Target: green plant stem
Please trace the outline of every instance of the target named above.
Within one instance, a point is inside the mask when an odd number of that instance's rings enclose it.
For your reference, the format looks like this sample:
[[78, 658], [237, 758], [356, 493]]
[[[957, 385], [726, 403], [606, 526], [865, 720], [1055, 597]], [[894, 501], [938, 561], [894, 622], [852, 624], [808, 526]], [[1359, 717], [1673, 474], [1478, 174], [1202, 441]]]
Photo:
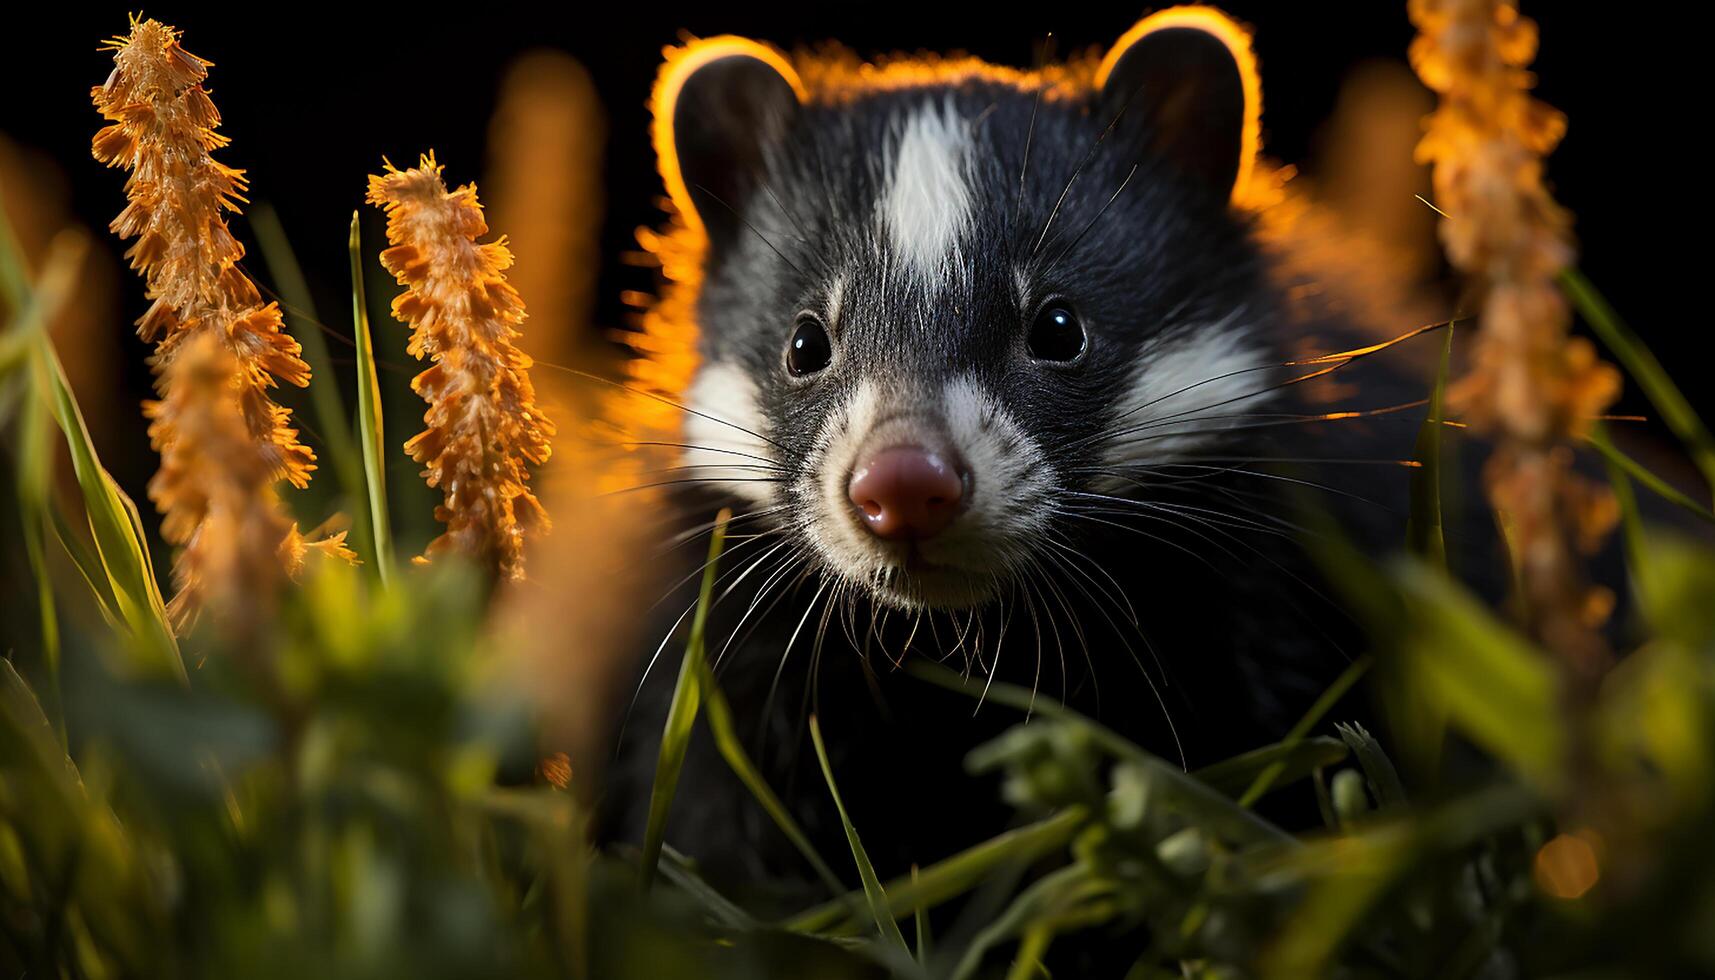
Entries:
[[[265, 264], [276, 285], [286, 317], [293, 326], [292, 336], [299, 342], [304, 360], [310, 366], [312, 380], [308, 392], [341, 495], [352, 500], [347, 506], [357, 507], [363, 500], [364, 470], [361, 455], [353, 440], [352, 425], [337, 383], [333, 362], [312, 297], [296, 255], [275, 210], [265, 202], [252, 207], [249, 219]], [[354, 522], [358, 538], [356, 544], [360, 553], [374, 555], [373, 527], [360, 520]]]
[[1560, 284], [1576, 308], [1603, 343], [1621, 362], [1669, 427], [1683, 443], [1705, 479], [1711, 498], [1715, 501], [1715, 439], [1655, 356], [1598, 291], [1577, 269], [1567, 268], [1559, 274]]
[[709, 727], [717, 748], [731, 769], [833, 894], [842, 895], [847, 889], [815, 849], [806, 835], [768, 784], [744, 749], [733, 720], [730, 706], [718, 686], [706, 658], [699, 658], [700, 680], [703, 700], [706, 706], [704, 718]]
[[888, 901], [886, 894], [866, 853], [838, 790], [816, 716], [811, 714], [809, 725], [813, 743], [821, 769], [850, 845], [870, 911], [878, 930], [885, 941], [909, 957], [910, 953]]
[[382, 586], [390, 587], [393, 568], [393, 545], [388, 511], [384, 449], [385, 441], [382, 405], [364, 289], [359, 218], [354, 210], [349, 231], [349, 245], [352, 286], [354, 337], [356, 345], [358, 400], [358, 422], [368, 496], [374, 548], [373, 563]]
[[710, 544], [690, 633], [664, 727], [651, 794], [640, 867], [643, 887], [647, 890], [652, 884], [665, 837], [666, 825], [701, 699], [700, 681], [706, 625], [717, 568], [731, 511], [723, 509], [717, 517]]
[[[1372, 662], [1369, 657], [1362, 657], [1349, 665], [1319, 697], [1287, 734], [1280, 744], [1288, 747], [1297, 745], [1367, 671]], [[1250, 807], [1266, 792], [1285, 769], [1285, 761], [1276, 763], [1260, 773], [1238, 801], [1241, 807]]]
[[[918, 870], [915, 874], [888, 882], [884, 887], [891, 911], [897, 915], [920, 908], [927, 910], [965, 892], [1001, 865], [1030, 863], [1043, 855], [1065, 846], [1086, 823], [1090, 813], [1077, 805], [1038, 822], [999, 835], [944, 860]], [[862, 902], [861, 891], [802, 912], [783, 924], [790, 931], [810, 933], [843, 932], [854, 901]]]

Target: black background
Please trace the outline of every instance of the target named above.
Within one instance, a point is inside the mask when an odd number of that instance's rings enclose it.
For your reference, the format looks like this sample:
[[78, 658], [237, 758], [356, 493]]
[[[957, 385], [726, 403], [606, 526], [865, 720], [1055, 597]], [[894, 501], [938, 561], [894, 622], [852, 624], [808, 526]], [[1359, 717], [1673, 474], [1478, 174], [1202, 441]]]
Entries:
[[[682, 34], [740, 33], [786, 46], [835, 38], [862, 52], [960, 49], [994, 62], [1029, 66], [1040, 39], [1052, 31], [1061, 52], [1107, 46], [1145, 11], [1133, 3], [1057, 3], [1048, 5], [808, 4], [786, 7], [663, 3], [436, 6], [395, 2], [384, 5], [266, 5], [266, 17], [242, 4], [165, 3], [143, 11], [184, 30], [186, 48], [215, 62], [209, 84], [233, 142], [220, 159], [249, 171], [255, 197], [277, 207], [324, 311], [347, 309], [346, 225], [382, 155], [404, 162], [433, 146], [455, 182], [481, 178], [485, 137], [498, 81], [510, 59], [537, 46], [564, 49], [588, 67], [608, 115], [603, 277], [598, 320], [608, 326], [623, 322], [620, 289], [649, 287], [648, 275], [614, 260], [634, 244], [634, 230], [659, 218], [645, 102], [663, 48]], [[1704, 124], [1688, 115], [1702, 84], [1692, 81], [1692, 25], [1659, 15], [1649, 19], [1616, 16], [1614, 5], [1538, 1], [1523, 8], [1541, 24], [1540, 96], [1570, 115], [1570, 132], [1548, 167], [1557, 196], [1576, 214], [1584, 268], [1706, 407], [1713, 399], [1693, 385], [1709, 317], [1691, 301], [1707, 208], [1700, 189], [1701, 155], [1687, 150]], [[105, 4], [30, 5], [29, 13], [9, 15], [11, 36], [0, 65], [0, 132], [53, 157], [68, 177], [78, 218], [100, 229], [122, 205], [121, 177], [91, 160], [88, 140], [101, 124], [87, 93], [110, 69], [98, 41], [126, 30], [127, 7]], [[1253, 26], [1264, 79], [1265, 150], [1288, 164], [1304, 161], [1347, 73], [1369, 58], [1402, 59], [1413, 33], [1402, 0], [1295, 3], [1232, 0], [1225, 8]], [[143, 307], [140, 284], [128, 277], [121, 330]], [[148, 380], [139, 367], [128, 382], [142, 398]], [[1630, 394], [1624, 408], [1645, 408]]]

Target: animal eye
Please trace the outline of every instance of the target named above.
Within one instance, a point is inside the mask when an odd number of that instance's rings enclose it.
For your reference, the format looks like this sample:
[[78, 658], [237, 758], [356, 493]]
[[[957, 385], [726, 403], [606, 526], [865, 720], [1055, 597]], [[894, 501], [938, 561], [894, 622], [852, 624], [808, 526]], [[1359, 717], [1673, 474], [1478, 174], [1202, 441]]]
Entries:
[[816, 373], [827, 366], [832, 356], [831, 342], [821, 321], [813, 314], [805, 312], [799, 316], [789, 342], [787, 353], [787, 365], [790, 373], [796, 376], [804, 376]]
[[1076, 359], [1085, 349], [1086, 336], [1080, 321], [1070, 308], [1062, 303], [1049, 303], [1037, 313], [1026, 340], [1031, 357], [1044, 361], [1065, 362]]

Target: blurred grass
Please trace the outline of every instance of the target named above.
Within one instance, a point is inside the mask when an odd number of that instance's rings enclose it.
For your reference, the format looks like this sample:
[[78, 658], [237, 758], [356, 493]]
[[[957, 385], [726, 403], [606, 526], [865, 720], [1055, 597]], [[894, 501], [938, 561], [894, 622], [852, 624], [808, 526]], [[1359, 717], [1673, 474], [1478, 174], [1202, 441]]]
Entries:
[[1632, 380], [1638, 384], [1668, 426], [1680, 440], [1686, 451], [1703, 475], [1710, 495], [1715, 499], [1715, 439], [1659, 361], [1592, 284], [1575, 268], [1567, 268], [1559, 275], [1561, 286], [1580, 315], [1621, 363]]

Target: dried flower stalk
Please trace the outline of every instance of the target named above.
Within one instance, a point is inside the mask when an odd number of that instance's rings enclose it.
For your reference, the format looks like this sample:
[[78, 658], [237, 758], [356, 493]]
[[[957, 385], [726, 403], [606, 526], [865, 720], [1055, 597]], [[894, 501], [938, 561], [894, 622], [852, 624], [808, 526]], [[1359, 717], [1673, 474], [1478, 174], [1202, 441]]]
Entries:
[[1605, 616], [1609, 599], [1584, 580], [1579, 555], [1602, 541], [1617, 515], [1609, 497], [1570, 471], [1570, 445], [1618, 395], [1619, 374], [1601, 361], [1588, 341], [1568, 336], [1570, 314], [1555, 277], [1573, 261], [1569, 216], [1543, 187], [1543, 160], [1565, 133], [1564, 116], [1529, 95], [1538, 36], [1534, 22], [1519, 15], [1515, 0], [1411, 0], [1408, 13], [1420, 32], [1409, 53], [1423, 82], [1439, 94], [1439, 107], [1429, 118], [1417, 156], [1433, 165], [1434, 191], [1446, 217], [1439, 230], [1450, 260], [1466, 275], [1475, 294], [1480, 325], [1470, 371], [1450, 394], [1466, 419], [1497, 438], [1485, 475], [1492, 504], [1508, 518], [1530, 626], [1542, 642], [1567, 660], [1587, 688], [1609, 659], [1596, 627]]
[[431, 152], [415, 168], [400, 170], [388, 163], [384, 174], [370, 176], [367, 200], [386, 209], [390, 247], [381, 254], [382, 265], [406, 288], [392, 303], [393, 316], [413, 327], [408, 352], [433, 364], [413, 380], [412, 388], [430, 405], [424, 416], [427, 428], [404, 444], [430, 486], [442, 488], [445, 497], [435, 514], [448, 528], [427, 547], [423, 561], [452, 548], [512, 579], [522, 578], [524, 535], [548, 528], [548, 517], [528, 485], [527, 463], [539, 465], [548, 459], [554, 426], [538, 409], [528, 371], [533, 361], [513, 344], [525, 315], [523, 303], [503, 274], [513, 260], [504, 240], [478, 244], [488, 229], [473, 183], [448, 191]]
[[[109, 226], [122, 239], [135, 239], [125, 255], [145, 279], [151, 306], [137, 322], [140, 337], [157, 344], [151, 363], [161, 401], [149, 408], [151, 439], [164, 461], [148, 492], [163, 515], [163, 537], [185, 548], [175, 573], [182, 589], [174, 605], [185, 613], [202, 587], [196, 580], [193, 550], [208, 549], [211, 486], [249, 486], [266, 489], [281, 478], [302, 489], [314, 467], [314, 454], [299, 442], [288, 411], [268, 396], [280, 379], [302, 387], [310, 380], [298, 343], [284, 332], [277, 304], [264, 304], [254, 283], [236, 266], [245, 250], [229, 231], [223, 212], [237, 212], [247, 185], [242, 171], [223, 166], [210, 155], [228, 142], [216, 131], [221, 117], [202, 86], [210, 63], [182, 49], [177, 31], [157, 21], [132, 19], [130, 35], [108, 41], [116, 66], [105, 83], [92, 89], [93, 104], [110, 123], [95, 136], [91, 148], [98, 161], [130, 171], [125, 187], [128, 205]], [[193, 418], [193, 412], [212, 404], [208, 399], [177, 396], [174, 380], [192, 375], [172, 369], [182, 349], [202, 335], [214, 336], [230, 357], [230, 382], [245, 436], [255, 451], [231, 454], [203, 445], [187, 433], [225, 424]], [[260, 494], [256, 505], [231, 512], [249, 514], [256, 526], [228, 526], [222, 532], [245, 538], [271, 535], [274, 550], [289, 545], [286, 523], [271, 492]], [[211, 582], [209, 588], [238, 588], [235, 583]], [[265, 467], [260, 476], [248, 469], [254, 463]], [[219, 359], [205, 358], [204, 372]]]

